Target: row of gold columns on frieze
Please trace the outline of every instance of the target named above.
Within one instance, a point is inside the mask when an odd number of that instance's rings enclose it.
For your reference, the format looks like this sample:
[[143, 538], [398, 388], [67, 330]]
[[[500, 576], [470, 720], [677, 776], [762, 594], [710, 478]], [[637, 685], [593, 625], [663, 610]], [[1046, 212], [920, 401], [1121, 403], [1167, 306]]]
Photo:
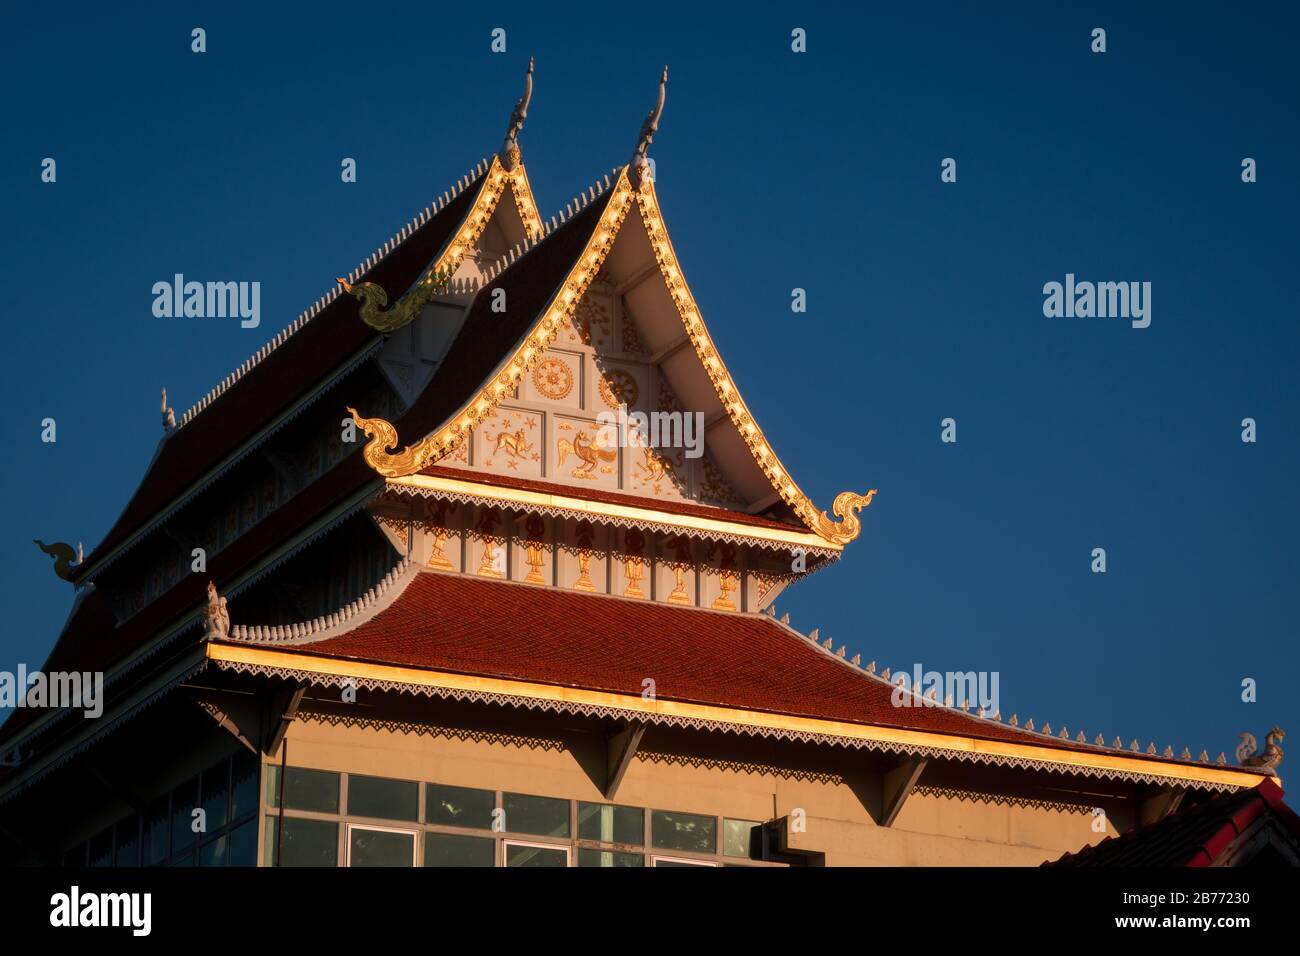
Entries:
[[[700, 540], [637, 527], [606, 526], [581, 518], [544, 518], [538, 514], [431, 498], [419, 504], [412, 523], [424, 532], [420, 546], [412, 539], [415, 556], [428, 568], [499, 580], [517, 579], [527, 583], [588, 592], [606, 592], [637, 600], [649, 600], [656, 596], [672, 604], [693, 606], [706, 578], [716, 576], [716, 592], [705, 606], [733, 612], [742, 608], [741, 586], [744, 570], [743, 548], [730, 542]], [[655, 568], [666, 568], [669, 573], [660, 593], [654, 579]], [[572, 555], [572, 561], [561, 560], [564, 554]], [[514, 561], [523, 562], [516, 571]]]

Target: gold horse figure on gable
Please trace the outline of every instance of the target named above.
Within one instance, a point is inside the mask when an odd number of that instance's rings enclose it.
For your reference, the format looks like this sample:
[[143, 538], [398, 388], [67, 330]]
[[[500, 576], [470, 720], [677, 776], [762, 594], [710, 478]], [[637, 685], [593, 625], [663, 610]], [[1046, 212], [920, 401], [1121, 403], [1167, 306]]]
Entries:
[[512, 433], [503, 430], [494, 438], [495, 445], [493, 450], [494, 454], [504, 449], [506, 453], [515, 458], [524, 458], [533, 452], [533, 445], [527, 442], [525, 430], [521, 428]]

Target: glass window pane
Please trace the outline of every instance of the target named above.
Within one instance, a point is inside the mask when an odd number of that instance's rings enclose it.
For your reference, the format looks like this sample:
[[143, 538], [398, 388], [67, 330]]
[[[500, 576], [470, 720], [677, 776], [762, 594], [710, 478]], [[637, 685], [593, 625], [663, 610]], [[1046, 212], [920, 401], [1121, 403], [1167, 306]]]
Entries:
[[652, 841], [654, 847], [709, 853], [716, 852], [716, 821], [715, 817], [656, 810], [652, 814]]
[[495, 840], [488, 838], [436, 833], [430, 832], [425, 834], [425, 850], [424, 867], [495, 867]]
[[[284, 774], [283, 787], [285, 808], [328, 813], [339, 813], [339, 774], [334, 772], [289, 767]], [[280, 792], [280, 767], [274, 766], [269, 768], [267, 801], [269, 806], [278, 808]]]
[[[338, 823], [285, 817], [280, 866], [336, 866], [338, 862]], [[275, 865], [280, 851], [276, 817], [267, 817], [266, 854], [269, 865]]]
[[228, 836], [224, 834], [202, 846], [199, 853], [199, 867], [222, 867], [228, 865]]
[[196, 837], [193, 827], [195, 820], [193, 812], [198, 806], [198, 777], [196, 776], [175, 789], [172, 795], [171, 833], [172, 855], [193, 845]]
[[640, 854], [624, 853], [591, 849], [578, 849], [578, 867], [644, 867], [644, 856]]
[[761, 823], [754, 821], [725, 819], [723, 830], [723, 853], [727, 856], [760, 859], [762, 854], [761, 835]]
[[426, 788], [426, 823], [486, 829], [491, 829], [493, 811], [495, 807], [495, 791], [430, 784]]
[[580, 839], [640, 846], [644, 844], [644, 810], [640, 808], [579, 802], [578, 811], [578, 831]]
[[111, 826], [92, 837], [89, 843], [89, 855], [88, 866], [93, 867], [110, 867], [114, 865], [113, 842], [113, 829]]
[[229, 760], [223, 761], [203, 772], [201, 780], [201, 791], [202, 807], [205, 812], [204, 816], [205, 832], [210, 833], [225, 825], [228, 820], [229, 806]]
[[567, 850], [559, 848], [547, 848], [532, 846], [526, 846], [507, 843], [506, 848], [506, 866], [511, 867], [567, 867], [568, 863]]
[[653, 865], [657, 868], [682, 867], [715, 867], [717, 864], [702, 861], [698, 862], [660, 858], [656, 858]]
[[140, 842], [139, 835], [140, 819], [139, 815], [134, 815], [116, 824], [116, 866], [121, 867], [138, 867], [140, 863]]
[[348, 780], [348, 814], [355, 816], [414, 821], [418, 820], [418, 785], [413, 782], [350, 774]]
[[361, 827], [350, 827], [349, 831], [350, 845], [349, 865], [353, 867], [413, 867], [415, 833], [368, 829]]
[[230, 845], [228, 865], [239, 867], [251, 867], [256, 865], [257, 833], [257, 827], [256, 820], [249, 821], [230, 832]]
[[232, 757], [232, 795], [231, 820], [237, 820], [256, 810], [258, 796], [258, 778], [260, 767], [259, 758], [247, 750], [242, 749]]
[[169, 839], [170, 827], [168, 805], [168, 797], [165, 795], [151, 802], [147, 812], [144, 831], [144, 865], [153, 865], [163, 862], [169, 855]]
[[505, 793], [503, 797], [503, 807], [505, 811], [505, 830], [509, 832], [562, 837], [569, 837], [569, 800]]

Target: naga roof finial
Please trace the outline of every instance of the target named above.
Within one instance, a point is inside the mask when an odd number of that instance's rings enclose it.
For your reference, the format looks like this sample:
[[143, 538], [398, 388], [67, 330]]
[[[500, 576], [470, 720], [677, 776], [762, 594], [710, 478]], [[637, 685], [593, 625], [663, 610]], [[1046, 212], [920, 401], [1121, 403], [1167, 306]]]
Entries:
[[633, 186], [639, 190], [653, 180], [653, 168], [647, 156], [648, 149], [658, 128], [666, 97], [666, 86], [668, 75], [668, 68], [665, 64], [660, 81], [656, 105], [650, 110], [642, 124], [637, 145], [629, 165], [629, 175]]
[[503, 166], [508, 170], [512, 170], [520, 162], [521, 154], [516, 138], [522, 129], [532, 95], [533, 83], [534, 59], [530, 57], [526, 75], [524, 93], [515, 105], [499, 156]]
[[48, 545], [39, 539], [32, 539], [42, 551], [53, 558], [55, 562], [54, 568], [57, 575], [64, 580], [72, 580], [73, 571], [84, 559], [84, 551], [80, 543], [75, 550], [67, 543], [58, 542]]

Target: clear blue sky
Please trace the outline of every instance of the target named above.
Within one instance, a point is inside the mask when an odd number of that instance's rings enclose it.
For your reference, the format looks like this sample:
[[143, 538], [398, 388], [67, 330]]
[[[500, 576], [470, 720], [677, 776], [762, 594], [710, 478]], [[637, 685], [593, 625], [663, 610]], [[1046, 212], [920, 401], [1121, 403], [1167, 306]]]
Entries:
[[[30, 539], [98, 542], [127, 500], [159, 440], [158, 389], [166, 384], [178, 415], [500, 141], [529, 54], [537, 56], [536, 91], [521, 145], [544, 216], [629, 156], [663, 62], [671, 65], [667, 106], [653, 150], [668, 227], [707, 322], [751, 407], [793, 474], [824, 508], [841, 489], [880, 489], [846, 558], [778, 601], [804, 631], [815, 626], [883, 666], [1000, 671], [1003, 712], [1125, 738], [1232, 753], [1238, 731], [1297, 725], [1298, 355], [1295, 268], [1299, 217], [1294, 4], [1094, 4], [888, 5], [847, 13], [802, 4], [712, 15], [700, 4], [538, 5], [312, 4], [289, 16], [269, 4], [183, 9], [6, 7], [0, 44], [8, 98], [0, 166], [7, 357], [3, 383], [3, 669], [43, 663], [73, 597]], [[154, 319], [150, 286], [175, 274], [262, 282], [262, 327]], [[1152, 325], [1043, 317], [1041, 286], [1065, 277], [1152, 282]], [[340, 183], [342, 157], [358, 159], [359, 183]], [[39, 443], [39, 422], [57, 418], [58, 444]], [[1242, 677], [1259, 680], [1259, 703], [1240, 702]], [[790, 289], [807, 289], [808, 314], [790, 313]], [[794, 26], [808, 29], [808, 54], [789, 52]], [[508, 30], [508, 53], [489, 52], [490, 29]], [[941, 444], [939, 421], [957, 419], [958, 444]], [[190, 53], [192, 27], [207, 29], [208, 53]], [[957, 184], [939, 182], [942, 158], [958, 160]], [[1241, 443], [1240, 420], [1257, 419], [1259, 443]], [[1091, 54], [1089, 32], [1107, 28], [1108, 52]], [[58, 160], [58, 183], [38, 181], [45, 156]], [[1089, 572], [1094, 547], [1107, 549], [1108, 574]], [[1240, 182], [1245, 156], [1258, 160], [1259, 182]]]

